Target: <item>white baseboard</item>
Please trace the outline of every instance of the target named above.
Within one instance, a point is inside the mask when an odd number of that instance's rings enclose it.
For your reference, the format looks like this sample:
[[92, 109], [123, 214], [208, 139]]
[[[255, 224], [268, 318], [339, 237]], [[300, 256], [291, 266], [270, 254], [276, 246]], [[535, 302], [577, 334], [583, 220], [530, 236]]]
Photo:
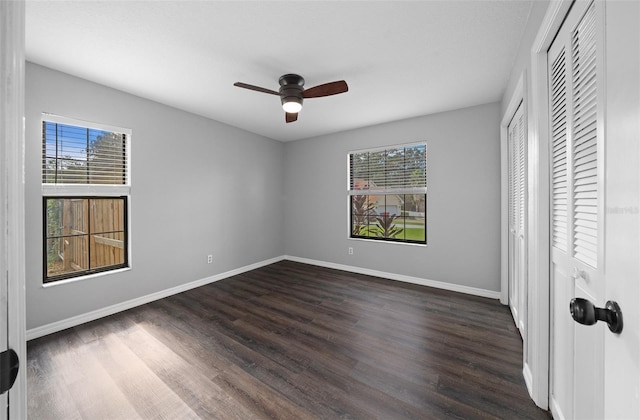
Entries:
[[529, 394], [532, 399], [533, 399], [533, 376], [529, 365], [525, 363], [524, 362], [523, 371], [523, 375], [526, 386]]
[[27, 330], [26, 339], [31, 340], [107, 316], [148, 303], [214, 282], [268, 265], [284, 260], [288, 260], [351, 272], [384, 278], [468, 294], [495, 299], [500, 299], [500, 292], [493, 291], [420, 278], [385, 272], [358, 267], [326, 262], [292, 256], [284, 255], [252, 264], [212, 276], [140, 297], [93, 311]]
[[555, 399], [553, 395], [551, 395], [549, 399], [549, 404], [551, 413], [554, 420], [564, 420], [565, 418], [559, 405]]
[[358, 267], [315, 260], [286, 255], [282, 259], [303, 263], [367, 275], [385, 278], [398, 281], [426, 286], [488, 298], [496, 299], [500, 299], [501, 291], [494, 291], [455, 284], [391, 273]]
[[173, 295], [217, 281], [271, 264], [281, 261], [285, 258], [281, 256], [274, 258], [265, 260], [229, 271], [164, 290], [103, 308], [83, 314], [27, 330], [26, 339], [31, 340], [107, 316]]
[[[523, 370], [522, 372], [526, 387], [530, 397], [535, 404], [540, 408], [544, 410], [551, 410], [553, 414], [553, 409], [552, 404], [554, 403], [551, 399], [547, 399], [546, 395], [541, 399], [542, 401], [537, 400], [534, 392], [536, 389], [534, 385], [533, 376], [532, 372], [531, 367], [528, 363], [523, 363]], [[560, 418], [564, 419], [564, 417], [558, 417], [555, 415], [552, 416], [556, 420]]]

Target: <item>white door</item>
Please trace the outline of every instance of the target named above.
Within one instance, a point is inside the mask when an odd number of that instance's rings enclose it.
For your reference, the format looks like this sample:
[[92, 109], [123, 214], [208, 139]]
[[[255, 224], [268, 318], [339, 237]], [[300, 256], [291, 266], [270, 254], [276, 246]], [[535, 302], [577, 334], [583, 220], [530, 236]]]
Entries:
[[526, 223], [526, 150], [526, 132], [524, 106], [522, 101], [517, 108], [507, 128], [508, 137], [507, 141], [509, 162], [508, 166], [509, 174], [508, 198], [509, 208], [509, 271], [508, 276], [509, 296], [509, 305], [516, 325], [522, 336], [525, 336], [526, 304], [525, 293], [527, 289], [526, 280], [526, 251], [525, 247], [526, 241], [525, 229]]
[[576, 2], [549, 50], [548, 58], [551, 155], [551, 318], [551, 369], [550, 398], [552, 411], [558, 418], [603, 418], [603, 325], [588, 327], [575, 324], [568, 309], [570, 300], [575, 297], [585, 298], [601, 307], [604, 299], [603, 253], [603, 152], [604, 140], [602, 128], [603, 116], [603, 81], [601, 31], [596, 11], [602, 3]]
[[[8, 285], [6, 276], [2, 275], [0, 282], [0, 352], [5, 352], [8, 348], [7, 322], [4, 321], [8, 319], [8, 306], [7, 295]], [[5, 273], [6, 261], [6, 256], [5, 233], [4, 229], [0, 229], [0, 273]], [[4, 179], [0, 184], [0, 226], [5, 226], [5, 214], [4, 209], [6, 204], [5, 199], [5, 192]], [[8, 409], [8, 402], [7, 393], [0, 394], [0, 420], [6, 420]], [[0, 170], [4, 171], [4, 159], [0, 159]], [[0, 374], [3, 368], [0, 365]]]
[[605, 175], [606, 197], [605, 271], [606, 275], [605, 300], [617, 301], [622, 309], [624, 324], [622, 334], [612, 334], [603, 326], [604, 331], [605, 378], [604, 419], [640, 419], [640, 196], [640, 1], [614, 1], [606, 3], [605, 17], [606, 33], [606, 123], [605, 127], [606, 145], [606, 166]]
[[[24, 188], [23, 180], [24, 160], [24, 1], [0, 1], [0, 195], [0, 353], [10, 348], [15, 351], [23, 364], [13, 388], [0, 395], [0, 420], [26, 418], [26, 378], [24, 366], [26, 359], [26, 352], [24, 328]], [[13, 370], [14, 365], [3, 364], [0, 369], [3, 376]]]
[[[0, 140], [0, 251], [0, 352], [5, 352], [8, 348], [8, 312], [8, 276], [6, 275], [7, 269], [7, 236], [5, 227], [7, 222], [6, 213], [7, 202], [6, 163], [6, 134], [2, 127], [3, 131]], [[1, 90], [2, 98], [0, 121], [3, 127], [6, 120], [5, 101], [6, 103], [5, 88], [5, 78], [4, 74], [7, 58], [3, 48], [1, 60], [2, 82]], [[8, 413], [8, 393], [4, 393], [0, 395], [0, 420], [6, 420]], [[4, 27], [5, 14], [8, 12], [4, 4], [0, 4], [1, 21]], [[0, 374], [4, 368], [0, 365]], [[5, 34], [3, 28], [3, 39]]]
[[[600, 2], [576, 1], [548, 53], [551, 160], [551, 289], [550, 407], [555, 418], [578, 419], [638, 418], [639, 368], [638, 307], [640, 303], [638, 258], [640, 251], [638, 246], [640, 181], [638, 143], [640, 139], [638, 72], [638, 26], [640, 19], [637, 2]], [[589, 326], [574, 323], [569, 311], [569, 302], [574, 297], [585, 298], [601, 309], [609, 299], [620, 303], [626, 324], [620, 334], [613, 334], [604, 322]]]

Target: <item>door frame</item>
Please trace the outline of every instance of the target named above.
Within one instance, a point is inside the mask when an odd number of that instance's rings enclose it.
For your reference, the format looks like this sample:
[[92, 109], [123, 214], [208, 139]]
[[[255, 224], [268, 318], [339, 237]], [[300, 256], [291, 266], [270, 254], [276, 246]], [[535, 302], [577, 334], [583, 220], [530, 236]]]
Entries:
[[24, 200], [25, 194], [24, 161], [25, 140], [24, 136], [25, 96], [25, 0], [3, 2], [0, 30], [2, 38], [1, 64], [3, 75], [1, 81], [4, 101], [0, 118], [2, 132], [0, 139], [3, 143], [4, 154], [2, 158], [2, 168], [7, 177], [2, 177], [5, 186], [0, 202], [7, 207], [1, 224], [6, 224], [5, 249], [4, 253], [7, 277], [8, 345], [17, 353], [20, 360], [20, 367], [17, 379], [12, 389], [8, 392], [9, 404], [9, 419], [27, 419], [26, 360], [25, 257], [25, 211]]
[[550, 298], [550, 185], [549, 168], [550, 163], [549, 142], [549, 127], [547, 95], [547, 52], [572, 5], [573, 0], [561, 0], [550, 2], [531, 49], [531, 91], [528, 121], [528, 228], [528, 298], [529, 318], [527, 336], [524, 343], [524, 352], [527, 356], [523, 368], [524, 379], [531, 397], [539, 407], [547, 409], [549, 404]]
[[[515, 255], [511, 253], [517, 247], [516, 243], [512, 243], [512, 238], [509, 216], [512, 207], [509, 201], [510, 190], [509, 185], [513, 180], [509, 171], [513, 162], [509, 162], [513, 157], [510, 152], [509, 139], [509, 127], [515, 118], [518, 110], [521, 105], [524, 118], [524, 124], [528, 124], [528, 108], [526, 94], [526, 71], [523, 71], [519, 78], [509, 103], [505, 111], [500, 125], [501, 141], [501, 249], [502, 254], [501, 263], [501, 291], [500, 302], [510, 307], [517, 327], [523, 337], [526, 333], [528, 319], [527, 315], [526, 302], [528, 292], [527, 287], [526, 272], [522, 276], [512, 271], [512, 264], [520, 263], [520, 253], [524, 253], [524, 266], [526, 271], [527, 258], [526, 240], [528, 233], [524, 235], [524, 249]], [[519, 285], [515, 306], [517, 310], [517, 317], [511, 307], [510, 296], [511, 292], [510, 275], [515, 275]], [[526, 139], [529, 135], [525, 132], [524, 155], [526, 160], [528, 155]], [[527, 353], [522, 353], [525, 361]], [[525, 221], [528, 213], [524, 211]], [[525, 192], [525, 203], [528, 201]], [[527, 177], [524, 177], [525, 187]], [[526, 224], [523, 230], [527, 231]]]
[[500, 126], [501, 144], [500, 142], [501, 160], [501, 267], [501, 288], [500, 301], [504, 306], [509, 304], [509, 215], [509, 158], [508, 135], [508, 126], [516, 111], [522, 101], [526, 118], [527, 110], [525, 94], [525, 87], [526, 73], [523, 72], [518, 81], [511, 99], [504, 113]]

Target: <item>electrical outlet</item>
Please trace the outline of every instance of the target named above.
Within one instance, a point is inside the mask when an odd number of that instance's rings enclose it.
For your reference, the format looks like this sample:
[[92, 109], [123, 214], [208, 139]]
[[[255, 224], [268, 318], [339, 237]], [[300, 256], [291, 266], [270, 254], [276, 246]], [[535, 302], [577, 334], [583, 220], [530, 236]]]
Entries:
[[213, 257], [212, 255], [208, 255], [207, 258], [207, 263], [210, 264], [213, 262]]
[[349, 255], [353, 255], [353, 247], [349, 247], [348, 249], [348, 253]]

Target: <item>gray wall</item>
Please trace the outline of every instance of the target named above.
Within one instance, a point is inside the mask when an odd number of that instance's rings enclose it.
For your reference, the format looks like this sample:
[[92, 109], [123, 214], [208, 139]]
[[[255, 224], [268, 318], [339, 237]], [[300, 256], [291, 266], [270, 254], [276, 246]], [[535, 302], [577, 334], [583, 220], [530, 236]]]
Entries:
[[[276, 141], [36, 65], [28, 63], [26, 78], [26, 217], [27, 269], [26, 273], [27, 325], [30, 329], [184, 284], [284, 254], [282, 198], [284, 145]], [[46, 288], [42, 287], [41, 116], [43, 112], [133, 129], [132, 142], [130, 221], [132, 258], [130, 271]], [[206, 254], [214, 254], [214, 264], [206, 264]]]
[[[499, 134], [500, 104], [494, 103], [287, 143], [285, 147], [285, 250], [287, 255], [346, 265], [495, 291], [500, 291], [500, 138]], [[421, 246], [348, 239], [347, 172], [347, 153], [352, 150], [421, 141], [427, 141], [428, 188], [427, 203], [427, 247]], [[348, 247], [354, 247], [354, 255], [348, 255]]]
[[[489, 104], [294, 142], [282, 143], [30, 63], [26, 66], [26, 152], [27, 326], [28, 330], [283, 255], [312, 259], [489, 290], [499, 291], [499, 237], [500, 199], [499, 136], [500, 104]], [[41, 116], [43, 112], [132, 129], [131, 248], [131, 271], [44, 288], [42, 281]], [[427, 247], [348, 239], [347, 170], [347, 152], [353, 150], [426, 140], [428, 149]], [[206, 264], [206, 254], [214, 254], [214, 264]], [[354, 255], [347, 255], [347, 247], [354, 247]]]
[[502, 99], [501, 108], [501, 115], [505, 113], [518, 82], [521, 75], [525, 72], [525, 82], [526, 90], [530, 92], [531, 88], [530, 80], [531, 74], [531, 48], [549, 4], [549, 0], [536, 0], [532, 4], [528, 18], [527, 25], [523, 34], [515, 61], [511, 71], [509, 80]]

